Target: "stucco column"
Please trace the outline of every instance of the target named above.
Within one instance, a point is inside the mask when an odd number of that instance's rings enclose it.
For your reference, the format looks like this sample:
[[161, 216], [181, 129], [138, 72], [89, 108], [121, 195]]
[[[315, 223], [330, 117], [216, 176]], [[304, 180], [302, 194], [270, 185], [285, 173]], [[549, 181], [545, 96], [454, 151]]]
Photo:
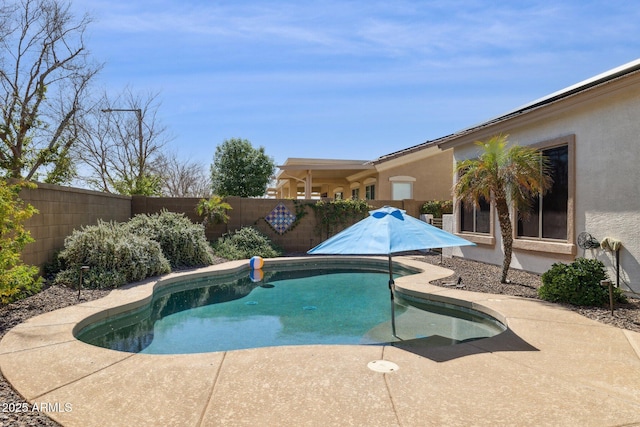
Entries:
[[288, 180], [288, 192], [287, 197], [290, 198], [297, 198], [297, 183], [294, 179], [290, 178]]
[[312, 174], [311, 170], [307, 170], [307, 175], [305, 183], [305, 199], [311, 199], [312, 187]]

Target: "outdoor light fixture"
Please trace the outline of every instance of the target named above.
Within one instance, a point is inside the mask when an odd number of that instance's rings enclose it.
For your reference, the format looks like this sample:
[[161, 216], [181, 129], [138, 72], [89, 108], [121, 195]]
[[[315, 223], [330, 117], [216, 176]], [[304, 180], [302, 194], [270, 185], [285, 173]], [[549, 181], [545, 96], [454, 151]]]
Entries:
[[138, 126], [139, 148], [139, 152], [140, 172], [142, 172], [143, 164], [143, 155], [142, 157], [143, 149], [143, 144], [142, 121], [142, 109], [123, 109], [117, 108], [113, 109], [109, 108], [100, 110], [105, 113], [120, 112], [135, 112], [138, 120]]
[[80, 297], [80, 293], [82, 288], [83, 278], [83, 272], [87, 271], [91, 268], [88, 266], [82, 266], [80, 269], [79, 279], [78, 288], [78, 294], [77, 298], [79, 301]]

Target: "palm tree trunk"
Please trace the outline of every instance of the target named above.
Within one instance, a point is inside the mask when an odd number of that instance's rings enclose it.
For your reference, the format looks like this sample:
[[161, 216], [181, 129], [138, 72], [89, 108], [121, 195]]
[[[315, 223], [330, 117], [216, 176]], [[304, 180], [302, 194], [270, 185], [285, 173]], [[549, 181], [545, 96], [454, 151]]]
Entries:
[[499, 222], [503, 243], [504, 254], [502, 274], [501, 277], [501, 283], [507, 283], [507, 276], [511, 261], [512, 255], [512, 246], [513, 242], [512, 225], [508, 205], [506, 199], [503, 195], [496, 195], [495, 199]]

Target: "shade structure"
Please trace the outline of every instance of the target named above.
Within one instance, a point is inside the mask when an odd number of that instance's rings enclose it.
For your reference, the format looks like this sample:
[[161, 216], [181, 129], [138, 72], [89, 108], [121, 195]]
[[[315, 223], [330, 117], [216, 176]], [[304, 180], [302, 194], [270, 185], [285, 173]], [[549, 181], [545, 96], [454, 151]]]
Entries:
[[436, 248], [464, 246], [474, 246], [475, 244], [406, 214], [406, 211], [393, 207], [386, 206], [369, 212], [369, 216], [328, 239], [307, 252], [311, 254], [340, 255], [387, 255], [389, 259], [389, 286], [391, 298], [392, 324], [392, 332], [396, 337], [395, 326], [394, 303], [394, 285], [392, 263], [391, 257], [395, 253]]

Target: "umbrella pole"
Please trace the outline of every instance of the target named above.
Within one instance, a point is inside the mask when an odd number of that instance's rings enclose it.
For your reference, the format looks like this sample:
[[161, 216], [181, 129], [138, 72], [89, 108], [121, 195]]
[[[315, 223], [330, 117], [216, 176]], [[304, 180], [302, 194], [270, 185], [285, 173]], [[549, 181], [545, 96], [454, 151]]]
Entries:
[[395, 317], [395, 310], [394, 291], [394, 287], [395, 283], [393, 277], [393, 272], [391, 255], [389, 255], [389, 288], [390, 292], [391, 310], [391, 317], [392, 333], [394, 337], [398, 338], [396, 334]]

